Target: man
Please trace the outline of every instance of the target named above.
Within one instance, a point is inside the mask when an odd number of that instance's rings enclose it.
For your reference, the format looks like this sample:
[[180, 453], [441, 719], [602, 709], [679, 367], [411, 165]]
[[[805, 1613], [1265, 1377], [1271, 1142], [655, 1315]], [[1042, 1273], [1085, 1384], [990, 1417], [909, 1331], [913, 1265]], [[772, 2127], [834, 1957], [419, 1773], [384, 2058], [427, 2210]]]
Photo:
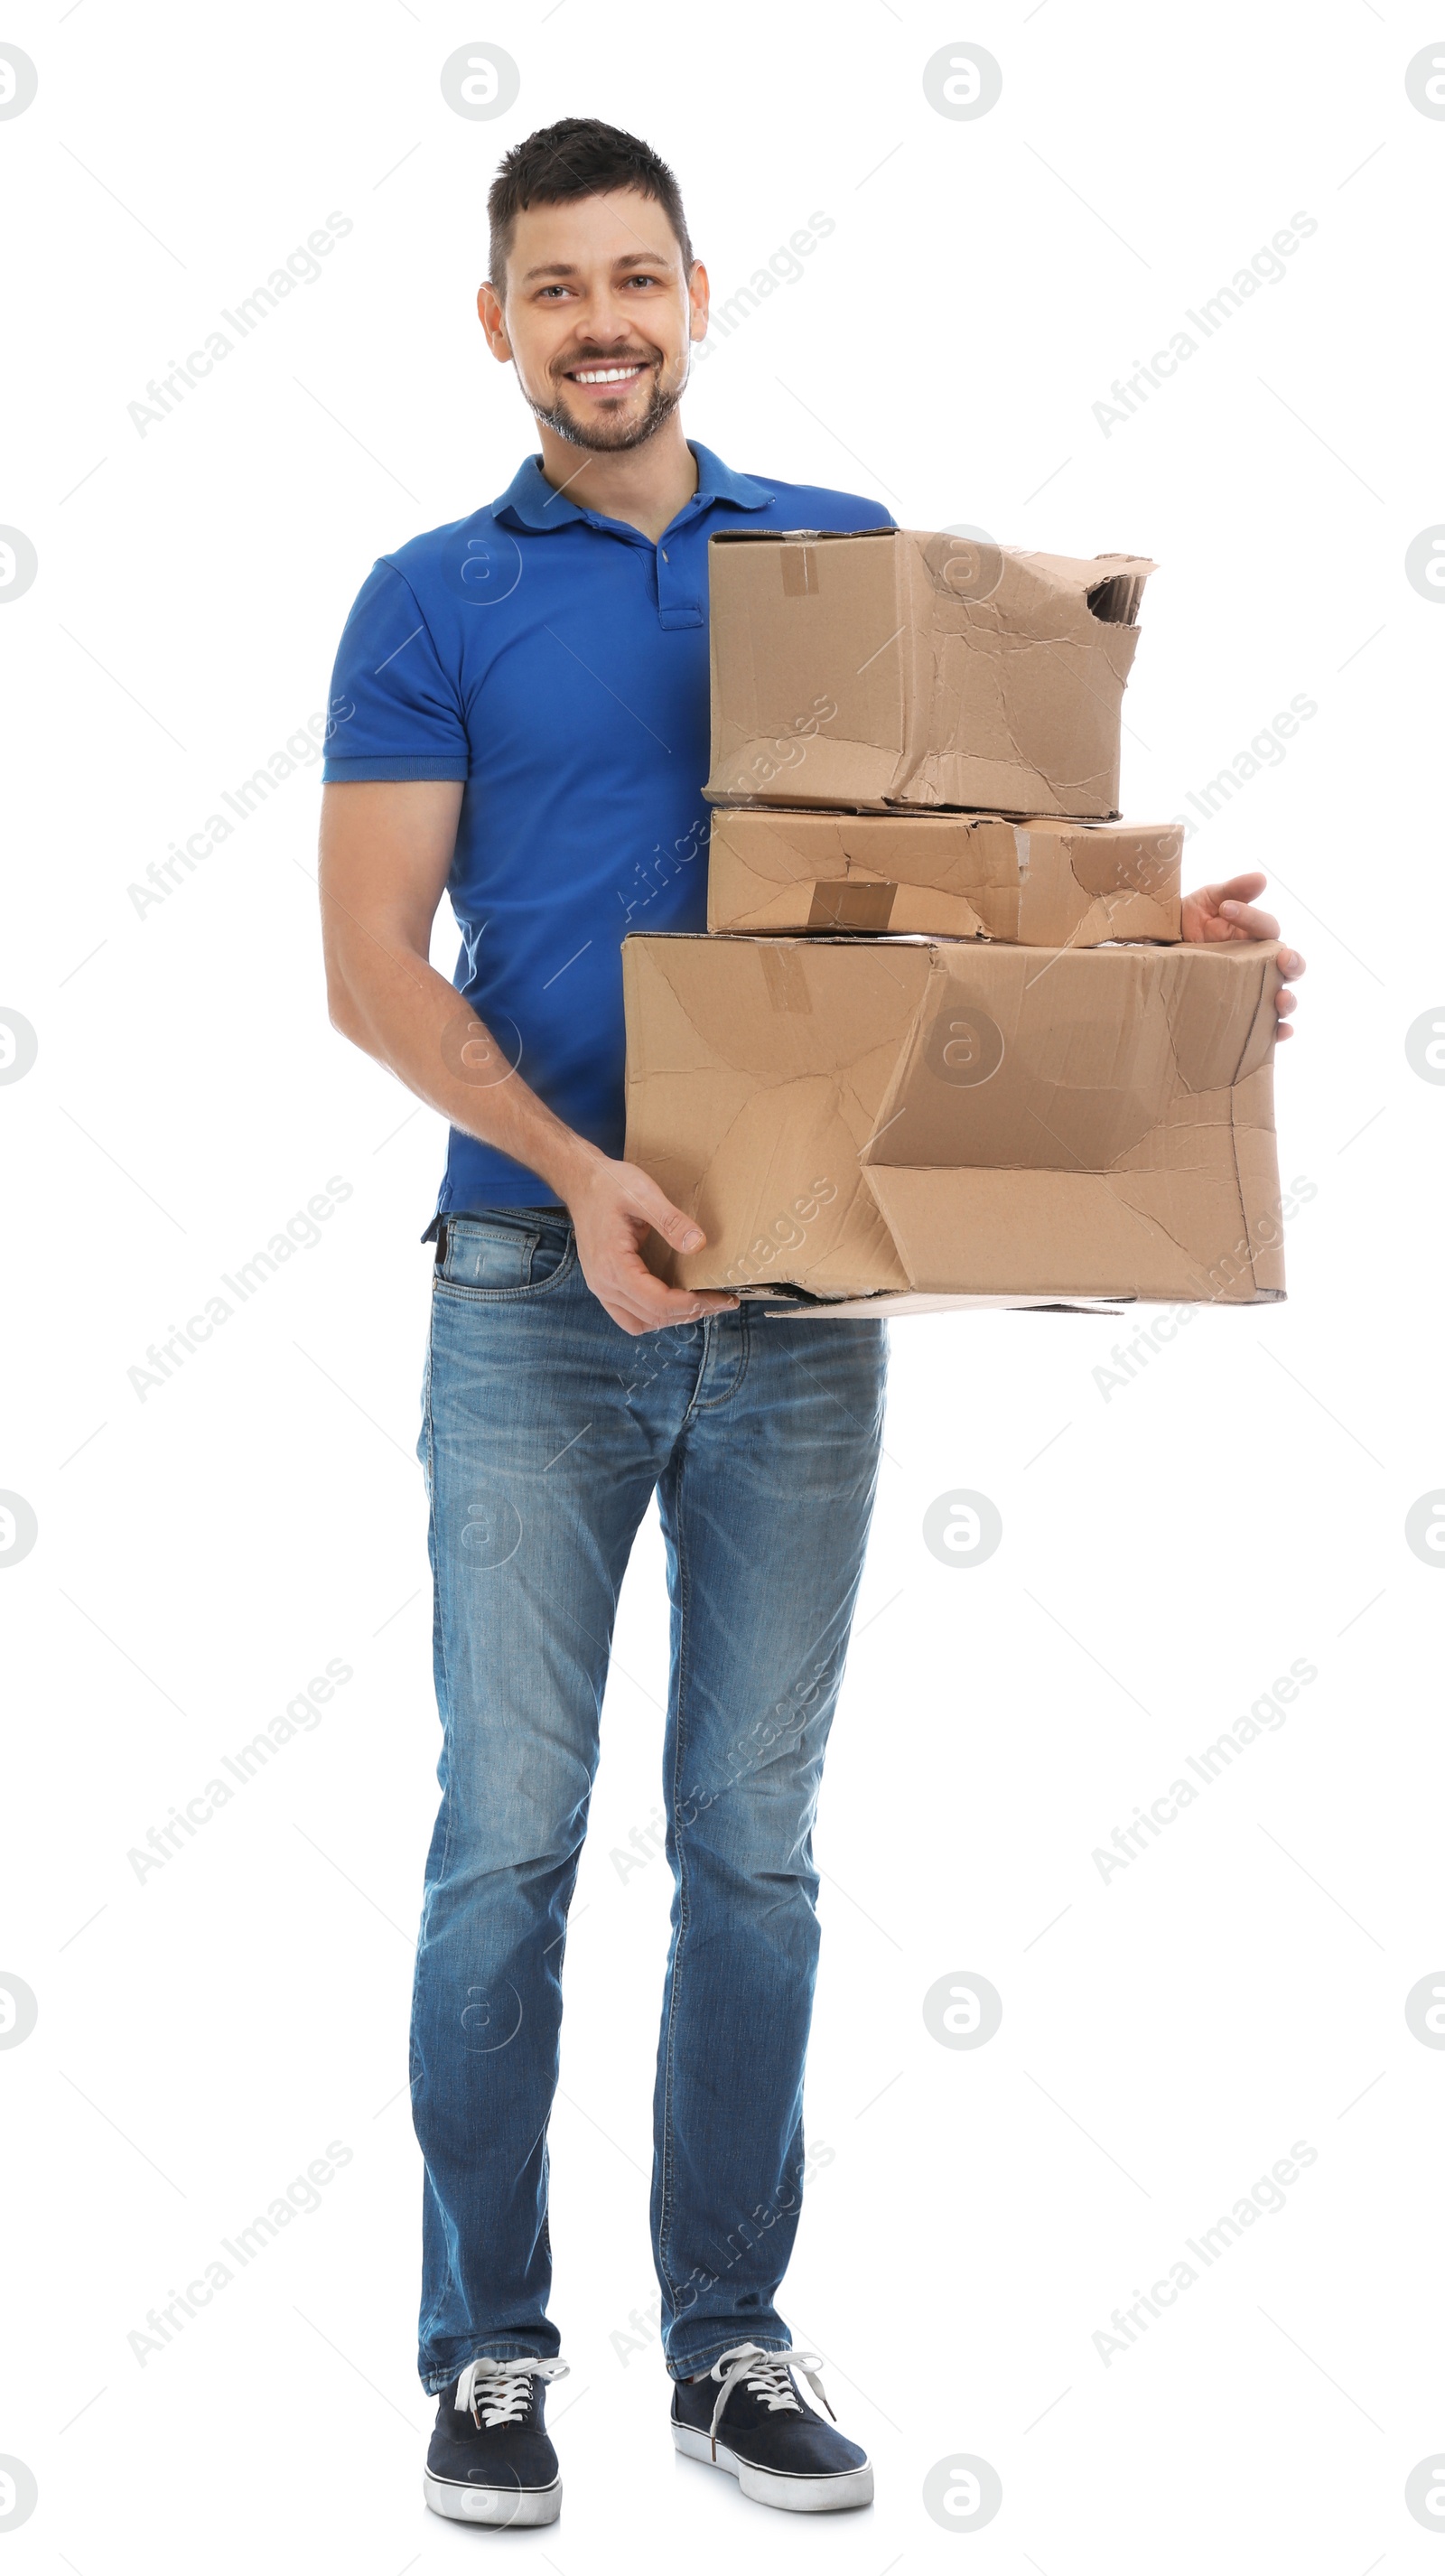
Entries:
[[[683, 1251], [704, 1237], [622, 1153], [624, 1044], [619, 947], [627, 926], [694, 931], [704, 926], [708, 742], [707, 539], [717, 529], [891, 525], [888, 512], [858, 496], [737, 474], [683, 436], [678, 406], [709, 298], [672, 174], [645, 144], [595, 120], [566, 119], [511, 150], [490, 193], [491, 269], [477, 306], [493, 356], [513, 366], [542, 441], [498, 502], [379, 561], [354, 606], [335, 669], [322, 830], [323, 917], [332, 1021], [451, 1123], [436, 1217], [432, 1323], [420, 1453], [428, 1480], [442, 1801], [427, 1866], [412, 2029], [412, 2106], [426, 2166], [420, 2372], [440, 2400], [424, 2490], [432, 2509], [462, 2521], [549, 2522], [561, 2501], [543, 2386], [564, 2367], [548, 2313], [547, 2124], [556, 2081], [566, 1915], [585, 1829], [615, 1607], [633, 1536], [655, 1490], [667, 1549], [673, 1654], [663, 1765], [674, 1898], [657, 2073], [651, 2220], [676, 2447], [738, 2477], [743, 2493], [787, 2510], [826, 2511], [871, 2499], [868, 2457], [805, 2398], [823, 2391], [774, 2304], [796, 2230], [803, 2167], [802, 2078], [818, 1945], [811, 1826], [873, 1503], [883, 1392], [883, 1326], [875, 1321], [770, 1322], [729, 1296], [664, 1287], [640, 1255], [649, 1228]], [[1253, 876], [1190, 898], [1188, 937], [1275, 937]], [[430, 928], [445, 889], [463, 933], [455, 986], [428, 964]]]

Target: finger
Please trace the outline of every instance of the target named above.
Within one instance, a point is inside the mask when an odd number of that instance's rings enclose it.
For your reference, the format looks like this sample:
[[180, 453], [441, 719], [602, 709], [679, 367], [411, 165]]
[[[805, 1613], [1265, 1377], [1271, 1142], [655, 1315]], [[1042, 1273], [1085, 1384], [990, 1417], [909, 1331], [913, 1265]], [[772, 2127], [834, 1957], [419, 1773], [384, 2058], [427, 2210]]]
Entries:
[[1280, 987], [1275, 996], [1277, 1014], [1282, 1018], [1288, 1017], [1297, 1007], [1297, 997], [1285, 987]]
[[632, 1310], [614, 1300], [598, 1299], [610, 1319], [625, 1333], [631, 1337], [639, 1337], [650, 1329], [647, 1323]]
[[1203, 890], [1205, 898], [1218, 910], [1232, 901], [1251, 901], [1265, 890], [1267, 880], [1264, 874], [1256, 871], [1243, 874], [1230, 880], [1209, 886]]
[[[700, 1297], [689, 1302], [688, 1311], [681, 1315], [659, 1315], [643, 1312], [614, 1292], [598, 1299], [613, 1321], [630, 1336], [637, 1337], [662, 1329], [669, 1325], [697, 1320], [710, 1310]], [[736, 1304], [736, 1300], [721, 1300], [724, 1305]]]
[[605, 1247], [604, 1268], [612, 1289], [643, 1314], [653, 1312], [657, 1299], [675, 1296], [693, 1302], [703, 1291], [670, 1288], [645, 1262], [636, 1243], [625, 1238]]
[[654, 1329], [669, 1323], [690, 1322], [708, 1314], [735, 1308], [738, 1299], [725, 1292], [673, 1289], [656, 1279], [637, 1255], [620, 1257], [606, 1283], [606, 1298], [621, 1303], [643, 1319], [643, 1329]]
[[1292, 1038], [1295, 1032], [1291, 1025], [1286, 1021], [1277, 1021], [1275, 1036], [1277, 1043]]
[[1279, 937], [1279, 924], [1275, 917], [1243, 901], [1231, 899], [1222, 902], [1220, 908], [1222, 916], [1236, 927], [1238, 934], [1249, 939], [1273, 940]]
[[640, 1333], [650, 1333], [671, 1327], [688, 1325], [699, 1320], [707, 1320], [713, 1312], [734, 1310], [738, 1301], [731, 1298], [719, 1298], [708, 1302], [699, 1299], [683, 1300], [676, 1311], [669, 1309], [663, 1312], [638, 1315], [635, 1321], [623, 1328]]
[[1305, 970], [1307, 964], [1302, 954], [1291, 949], [1281, 949], [1276, 962], [1280, 975], [1287, 980], [1297, 979]]
[[632, 1206], [676, 1250], [688, 1253], [702, 1249], [707, 1237], [695, 1220], [685, 1215], [647, 1175], [634, 1167], [628, 1194]]

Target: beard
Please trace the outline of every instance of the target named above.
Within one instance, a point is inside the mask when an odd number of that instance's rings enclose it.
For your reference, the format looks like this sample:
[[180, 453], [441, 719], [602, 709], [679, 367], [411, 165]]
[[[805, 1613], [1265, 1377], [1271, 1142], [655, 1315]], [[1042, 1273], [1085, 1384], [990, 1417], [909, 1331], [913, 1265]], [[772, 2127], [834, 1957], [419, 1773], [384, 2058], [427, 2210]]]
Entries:
[[574, 446], [593, 452], [626, 452], [645, 444], [677, 409], [687, 376], [665, 392], [659, 372], [654, 373], [647, 405], [639, 420], [610, 422], [600, 417], [576, 418], [567, 408], [561, 391], [550, 406], [531, 400], [530, 405], [536, 419]]

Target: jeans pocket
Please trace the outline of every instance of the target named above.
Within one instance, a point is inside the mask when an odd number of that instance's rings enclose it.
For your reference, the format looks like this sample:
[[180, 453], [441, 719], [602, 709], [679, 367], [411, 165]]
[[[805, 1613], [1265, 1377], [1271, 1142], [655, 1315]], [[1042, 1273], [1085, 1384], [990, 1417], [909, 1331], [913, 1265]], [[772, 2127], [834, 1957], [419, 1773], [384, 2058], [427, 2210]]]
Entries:
[[468, 1297], [508, 1296], [539, 1287], [558, 1274], [567, 1263], [574, 1243], [566, 1210], [549, 1208], [490, 1209], [485, 1215], [444, 1219], [434, 1278], [435, 1286]]

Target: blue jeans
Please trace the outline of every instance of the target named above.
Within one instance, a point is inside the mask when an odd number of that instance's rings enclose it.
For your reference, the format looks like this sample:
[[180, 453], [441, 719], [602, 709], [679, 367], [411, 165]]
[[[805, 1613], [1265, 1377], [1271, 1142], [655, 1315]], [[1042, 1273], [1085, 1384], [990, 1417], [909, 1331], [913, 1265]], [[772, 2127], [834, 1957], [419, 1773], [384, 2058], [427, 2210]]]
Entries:
[[655, 1489], [667, 1546], [672, 1671], [663, 1752], [666, 1851], [675, 1882], [655, 2094], [651, 2219], [667, 2367], [676, 2378], [704, 2368], [743, 2337], [777, 2350], [792, 2340], [774, 2305], [799, 2218], [803, 2161], [802, 2081], [819, 1943], [811, 1831], [875, 1489], [886, 1361], [881, 1322], [771, 1319], [744, 1308], [637, 1339], [621, 1332], [585, 1285], [566, 1211], [539, 1208], [446, 1219], [434, 1280], [421, 1454], [429, 1491], [442, 1801], [428, 1858], [410, 2044], [414, 2119], [426, 2166], [419, 2370], [434, 2391], [478, 2355], [553, 2357], [560, 2347], [548, 2306], [547, 2127], [557, 2077], [564, 1931], [587, 1819], [616, 1603], [633, 1539]]

